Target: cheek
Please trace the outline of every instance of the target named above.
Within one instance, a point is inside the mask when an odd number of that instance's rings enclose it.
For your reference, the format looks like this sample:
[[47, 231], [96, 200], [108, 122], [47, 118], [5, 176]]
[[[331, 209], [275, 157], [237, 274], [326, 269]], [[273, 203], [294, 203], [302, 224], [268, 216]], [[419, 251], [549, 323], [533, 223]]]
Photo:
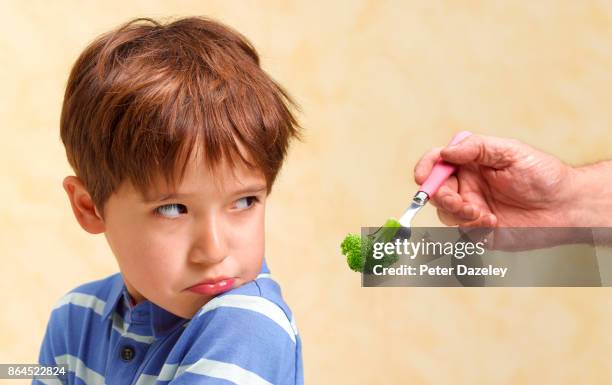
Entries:
[[258, 217], [241, 227], [241, 231], [237, 232], [232, 245], [233, 253], [236, 257], [238, 263], [247, 276], [253, 278], [259, 273], [265, 250], [265, 238], [264, 219], [262, 215]]
[[114, 245], [113, 250], [122, 269], [128, 274], [132, 275], [133, 280], [137, 279], [146, 282], [161, 276], [172, 277], [177, 270], [180, 269], [179, 256], [184, 253], [183, 246], [185, 242], [175, 234], [169, 234], [162, 232], [145, 229], [141, 227], [132, 231], [122, 231], [115, 234], [112, 240]]

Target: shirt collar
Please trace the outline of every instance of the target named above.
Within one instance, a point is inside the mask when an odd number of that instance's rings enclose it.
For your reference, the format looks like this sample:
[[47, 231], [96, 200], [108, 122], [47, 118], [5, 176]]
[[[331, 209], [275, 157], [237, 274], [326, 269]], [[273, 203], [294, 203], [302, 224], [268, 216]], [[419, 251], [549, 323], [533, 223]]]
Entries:
[[[173, 328], [174, 325], [183, 320], [187, 321], [187, 319], [178, 316], [166, 310], [147, 300], [143, 301], [135, 306], [132, 306], [129, 302], [130, 297], [126, 287], [121, 273], [117, 273], [111, 277], [112, 280], [111, 287], [102, 315], [103, 322], [107, 320], [122, 300], [128, 310], [126, 311], [131, 315], [135, 310], [150, 314], [151, 329], [156, 337]], [[264, 258], [261, 269], [260, 274], [270, 274], [265, 258]], [[125, 321], [131, 322], [130, 319]]]
[[265, 257], [263, 260], [261, 269], [260, 274], [269, 274], [270, 272], [270, 271], [267, 265]]
[[118, 302], [122, 297], [123, 290], [125, 286], [121, 273], [117, 273], [111, 277], [111, 288], [108, 296], [106, 302], [102, 315], [103, 321], [106, 321], [116, 307]]
[[102, 314], [103, 321], [107, 320], [116, 309], [122, 315], [119, 306], [124, 306], [123, 316], [126, 322], [130, 323], [135, 322], [144, 322], [149, 321], [154, 338], [159, 336], [174, 328], [177, 324], [187, 320], [172, 313], [160, 307], [148, 300], [143, 301], [134, 306], [130, 302], [130, 296], [125, 285], [123, 277], [120, 272], [112, 276], [112, 282], [110, 291]]

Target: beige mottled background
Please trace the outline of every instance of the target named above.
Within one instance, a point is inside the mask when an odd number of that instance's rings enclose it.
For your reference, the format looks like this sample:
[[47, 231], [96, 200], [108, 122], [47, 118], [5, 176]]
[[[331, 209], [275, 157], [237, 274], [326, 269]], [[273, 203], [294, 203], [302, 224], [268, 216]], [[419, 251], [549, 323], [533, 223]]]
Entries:
[[[0, 279], [0, 363], [34, 363], [51, 306], [60, 296], [77, 285], [118, 271], [104, 236], [91, 236], [78, 227], [60, 183], [70, 172], [57, 131], [63, 91], [70, 66], [87, 43], [97, 35], [135, 16], [167, 17], [198, 14], [212, 16], [240, 30], [251, 39], [260, 52], [264, 67], [293, 94], [302, 107], [301, 121], [306, 130], [306, 142], [295, 144], [268, 205], [268, 262], [296, 316], [303, 341], [306, 384], [612, 384], [612, 290], [605, 288], [360, 288], [360, 276], [348, 270], [338, 246], [347, 231], [358, 231], [361, 225], [379, 225], [387, 216], [400, 214], [415, 190], [411, 169], [423, 151], [446, 142], [457, 129], [518, 138], [576, 165], [612, 157], [612, 2], [594, 1], [213, 1], [112, 1], [100, 2], [0, 1], [0, 114], [2, 118], [0, 148], [0, 251], [3, 262]], [[416, 225], [438, 225], [434, 209], [428, 206], [416, 220]]]

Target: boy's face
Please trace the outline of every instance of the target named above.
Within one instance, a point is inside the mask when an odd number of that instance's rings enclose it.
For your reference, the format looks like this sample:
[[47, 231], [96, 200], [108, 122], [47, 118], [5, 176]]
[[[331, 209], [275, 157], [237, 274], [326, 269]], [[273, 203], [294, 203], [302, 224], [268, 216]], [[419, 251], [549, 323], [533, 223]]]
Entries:
[[[151, 193], [155, 201], [147, 202], [130, 183], [123, 183], [105, 204], [104, 233], [115, 255], [131, 296], [138, 302], [147, 299], [161, 307], [181, 317], [192, 318], [203, 305], [219, 293], [255, 279], [260, 270], [264, 254], [264, 222], [266, 191], [266, 182], [263, 174], [236, 163], [234, 178], [227, 162], [222, 162], [214, 173], [210, 172], [197, 157], [191, 157], [178, 191], [170, 191], [164, 183], [156, 185], [156, 191]], [[217, 281], [202, 287], [200, 294], [187, 290], [201, 281]], [[176, 197], [164, 199], [170, 193], [177, 193]]]

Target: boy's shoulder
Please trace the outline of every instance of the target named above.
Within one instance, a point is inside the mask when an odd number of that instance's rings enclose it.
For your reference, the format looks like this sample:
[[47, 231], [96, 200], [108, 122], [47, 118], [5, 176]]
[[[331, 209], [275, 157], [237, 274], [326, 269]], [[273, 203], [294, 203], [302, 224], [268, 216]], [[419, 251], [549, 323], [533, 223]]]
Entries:
[[[217, 301], [220, 303], [232, 301], [225, 297], [242, 298], [248, 302], [270, 303], [281, 309], [288, 319], [292, 319], [292, 313], [288, 305], [285, 301], [282, 295], [282, 291], [278, 282], [268, 273], [260, 273], [255, 280], [249, 282], [237, 288], [224, 293], [215, 298], [210, 302]], [[206, 305], [201, 309], [206, 311]], [[209, 301], [208, 306], [213, 306]]]
[[204, 305], [186, 325], [178, 343], [183, 347], [179, 364], [182, 369], [175, 380], [178, 384], [195, 383], [197, 375], [208, 375], [212, 367], [224, 372], [233, 372], [227, 379], [241, 377], [249, 383], [257, 384], [262, 383], [303, 384], [301, 342], [292, 313], [282, 296], [279, 284], [266, 273], [262, 273], [255, 280], [217, 296]]
[[83, 283], [70, 290], [61, 296], [54, 304], [52, 310], [53, 313], [58, 313], [58, 309], [62, 313], [69, 312], [72, 308], [76, 309], [91, 310], [102, 316], [106, 314], [114, 304], [110, 303], [114, 297], [116, 300], [121, 291], [123, 283], [122, 274], [118, 272], [100, 279]]
[[[298, 332], [292, 312], [283, 297], [280, 285], [271, 277], [269, 272], [261, 272], [256, 279], [236, 288], [223, 293], [212, 299], [201, 308], [188, 323], [198, 324], [199, 329], [213, 321], [221, 321], [227, 328], [245, 326], [240, 324], [241, 320], [251, 325], [256, 324], [260, 327], [279, 328], [295, 343]], [[223, 322], [226, 318], [232, 322]]]

